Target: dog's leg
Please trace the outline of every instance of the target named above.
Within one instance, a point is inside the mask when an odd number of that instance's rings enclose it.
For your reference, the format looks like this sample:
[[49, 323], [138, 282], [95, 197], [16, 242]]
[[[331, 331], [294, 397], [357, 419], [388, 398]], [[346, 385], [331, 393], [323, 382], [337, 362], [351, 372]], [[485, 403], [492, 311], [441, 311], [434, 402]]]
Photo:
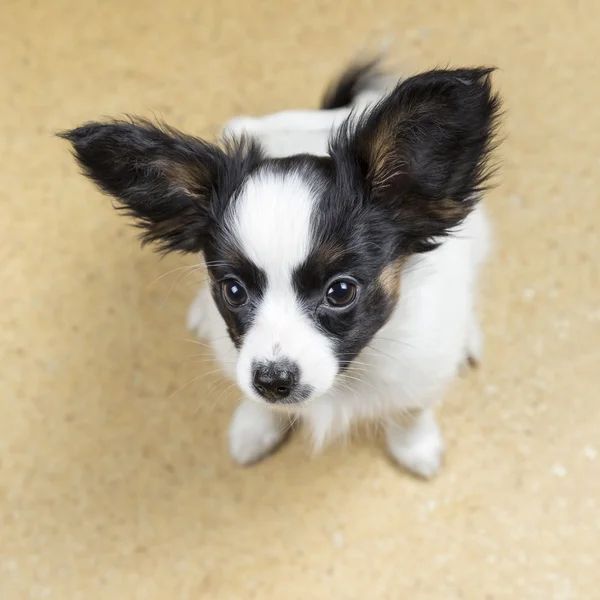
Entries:
[[285, 438], [289, 423], [289, 416], [272, 411], [267, 406], [245, 398], [238, 407], [233, 416], [229, 432], [229, 443], [230, 453], [235, 462], [242, 466], [246, 466], [256, 463], [276, 449]]
[[473, 239], [472, 252], [473, 270], [474, 274], [471, 293], [470, 317], [467, 324], [464, 358], [462, 368], [478, 366], [482, 362], [484, 347], [484, 338], [479, 319], [477, 309], [478, 281], [481, 270], [490, 252], [492, 243], [492, 233], [490, 224], [486, 216], [483, 205], [479, 205], [472, 217], [475, 233]]
[[444, 452], [444, 442], [439, 428], [436, 421], [433, 409], [430, 408], [411, 412], [386, 423], [386, 436], [388, 450], [396, 462], [418, 476], [428, 479], [436, 475], [441, 466]]

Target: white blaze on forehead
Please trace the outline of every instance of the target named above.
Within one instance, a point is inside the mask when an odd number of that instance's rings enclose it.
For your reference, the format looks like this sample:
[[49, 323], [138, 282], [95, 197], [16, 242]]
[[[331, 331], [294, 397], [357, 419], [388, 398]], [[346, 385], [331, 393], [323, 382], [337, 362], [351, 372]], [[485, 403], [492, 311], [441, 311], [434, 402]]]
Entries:
[[316, 201], [314, 193], [309, 186], [299, 175], [291, 173], [286, 174], [267, 172], [260, 172], [248, 179], [242, 189], [235, 205], [233, 219], [234, 234], [244, 254], [257, 266], [265, 271], [270, 281], [275, 277], [290, 276], [293, 269], [302, 263], [307, 257], [310, 249], [311, 233], [311, 215]]
[[266, 273], [267, 284], [239, 353], [237, 365], [238, 382], [250, 398], [257, 397], [252, 385], [254, 362], [284, 358], [296, 364], [301, 375], [301, 384], [309, 387], [316, 396], [330, 388], [337, 373], [337, 363], [330, 342], [304, 312], [292, 282], [293, 271], [307, 259], [311, 243], [311, 216], [317, 200], [310, 186], [298, 174], [265, 172], [254, 174], [244, 185], [233, 209], [232, 232], [244, 255]]

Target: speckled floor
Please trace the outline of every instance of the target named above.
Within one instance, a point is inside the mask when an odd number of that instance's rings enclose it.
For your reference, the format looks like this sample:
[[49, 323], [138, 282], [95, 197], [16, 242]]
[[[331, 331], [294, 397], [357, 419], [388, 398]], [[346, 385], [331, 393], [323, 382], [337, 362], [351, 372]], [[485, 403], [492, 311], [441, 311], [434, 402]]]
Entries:
[[[600, 82], [600, 4], [596, 1], [408, 2], [404, 0], [337, 2], [310, 0], [93, 2], [4, 0], [0, 8], [0, 204], [0, 599], [37, 598], [80, 599], [259, 599], [580, 600], [600, 598], [600, 278]], [[456, 383], [441, 414], [449, 449], [444, 473], [432, 483], [419, 482], [395, 469], [384, 457], [378, 440], [358, 439], [349, 450], [338, 444], [313, 461], [299, 436], [269, 461], [247, 471], [233, 466], [226, 452], [225, 431], [236, 397], [184, 330], [184, 316], [198, 281], [173, 269], [192, 261], [175, 257], [164, 260], [139, 249], [132, 232], [98, 193], [77, 172], [65, 145], [51, 133], [91, 118], [128, 112], [159, 115], [175, 125], [210, 137], [230, 115], [314, 106], [326, 81], [357, 48], [390, 32], [397, 36], [396, 54], [410, 70], [441, 64], [495, 64], [502, 68], [495, 78], [507, 101], [501, 186], [488, 196], [488, 207], [497, 227], [498, 247], [486, 276], [483, 313], [488, 345], [483, 369]]]

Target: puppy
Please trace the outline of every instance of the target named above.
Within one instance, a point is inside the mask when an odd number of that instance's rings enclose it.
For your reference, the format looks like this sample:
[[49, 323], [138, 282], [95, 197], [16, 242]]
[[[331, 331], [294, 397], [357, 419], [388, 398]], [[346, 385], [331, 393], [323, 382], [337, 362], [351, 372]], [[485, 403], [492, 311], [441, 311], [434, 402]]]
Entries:
[[463, 363], [479, 361], [483, 344], [475, 306], [478, 273], [488, 251], [490, 233], [480, 200], [488, 182], [500, 102], [491, 85], [491, 68], [435, 70], [390, 83], [373, 63], [349, 67], [327, 92], [320, 111], [287, 111], [261, 118], [237, 118], [226, 126], [220, 146], [140, 119], [90, 123], [60, 135], [72, 143], [75, 155], [85, 174], [103, 191], [113, 197], [142, 230], [142, 241], [154, 243], [161, 252], [201, 253], [211, 282], [198, 296], [189, 313], [189, 327], [211, 340], [217, 357], [242, 390], [244, 396], [233, 417], [229, 435], [231, 455], [240, 466], [255, 463], [279, 446], [291, 421], [300, 417], [310, 430], [316, 449], [363, 419], [384, 425], [388, 451], [399, 464], [421, 477], [431, 478], [440, 468], [445, 446], [433, 411]]

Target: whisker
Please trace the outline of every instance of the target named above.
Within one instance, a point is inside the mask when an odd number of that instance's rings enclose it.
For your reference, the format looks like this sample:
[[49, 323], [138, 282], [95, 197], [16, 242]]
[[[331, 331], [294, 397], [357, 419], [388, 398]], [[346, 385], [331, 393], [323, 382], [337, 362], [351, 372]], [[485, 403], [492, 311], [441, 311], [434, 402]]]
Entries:
[[215, 357], [214, 352], [208, 351], [209, 352], [196, 353], [189, 356], [188, 358], [199, 357]]
[[351, 380], [356, 381], [364, 385], [366, 385], [372, 388], [373, 390], [378, 391], [376, 387], [372, 384], [369, 382], [356, 377], [351, 376], [346, 373], [341, 373], [338, 377], [343, 377]]
[[201, 287], [209, 281], [211, 280], [208, 277], [201, 280], [197, 280], [187, 281], [185, 284], [185, 288], [187, 289]]
[[212, 356], [202, 357], [197, 355], [195, 356], [191, 356], [184, 359], [182, 361], [180, 364], [187, 364], [192, 363], [196, 365], [200, 364], [204, 364], [214, 362], [218, 362]]
[[225, 361], [218, 359], [212, 355], [207, 355], [203, 357], [202, 355], [193, 355], [183, 360], [183, 363], [192, 363], [197, 364], [213, 362], [225, 365], [234, 365], [237, 364], [233, 361]]
[[[179, 273], [176, 279], [175, 280], [171, 285], [166, 297], [160, 306], [161, 310], [164, 307], [169, 299], [171, 294], [173, 290], [176, 286], [181, 278], [183, 274], [184, 273]], [[190, 272], [195, 272], [201, 269], [201, 267], [197, 266], [187, 272], [188, 276]]]
[[404, 362], [400, 360], [400, 358], [387, 353], [371, 346], [367, 346], [376, 352], [393, 360], [397, 362], [398, 364], [402, 365], [406, 364]]
[[291, 431], [295, 432], [295, 430], [294, 425], [299, 421], [300, 415], [296, 414], [291, 417], [288, 422], [282, 431], [283, 434], [285, 434], [289, 431], [291, 430]]
[[221, 260], [216, 260], [214, 261], [203, 261], [202, 265], [203, 264], [207, 266], [217, 266], [228, 265], [227, 261]]
[[[404, 340], [391, 338], [387, 338], [378, 336], [376, 336], [374, 341], [380, 340], [388, 342], [396, 343], [410, 348], [419, 351], [419, 348], [409, 343]], [[368, 347], [372, 347], [369, 344]]]
[[[215, 389], [220, 385], [228, 379], [225, 377], [219, 379], [217, 383], [210, 388], [209, 392], [210, 394], [210, 390]], [[216, 407], [217, 401], [214, 401], [208, 413], [212, 413]], [[201, 401], [197, 406], [194, 412], [194, 416], [196, 416], [202, 405]], [[226, 388], [223, 393], [228, 391], [230, 389], [236, 384], [230, 382], [230, 385]]]
[[[186, 338], [175, 338], [175, 340], [181, 342], [190, 343], [213, 349], [212, 343], [203, 342], [199, 340], [192, 339]], [[228, 335], [223, 335], [225, 336], [220, 336], [215, 338], [211, 338], [211, 342], [219, 341], [228, 337]]]
[[372, 367], [374, 365], [367, 363], [364, 362], [353, 360], [351, 362], [352, 365], [363, 365], [368, 367]]
[[196, 264], [194, 265], [187, 265], [178, 267], [168, 271], [157, 278], [146, 286], [146, 288], [150, 288], [151, 287], [159, 281], [170, 274], [181, 270], [187, 270], [196, 268], [199, 266]]
[[[191, 270], [187, 272], [183, 275], [182, 283], [192, 274], [196, 273], [196, 272], [201, 269], [194, 269], [196, 270]], [[206, 277], [206, 278], [202, 280], [199, 282], [197, 283], [203, 283], [209, 279], [209, 277]]]
[[211, 344], [197, 340], [189, 339], [177, 338], [176, 341], [188, 343], [190, 343], [213, 350], [213, 346]]
[[236, 382], [232, 382], [218, 397], [214, 402], [211, 408], [211, 412], [215, 410], [216, 405], [221, 402], [221, 400], [227, 397], [226, 394], [228, 394], [230, 390], [236, 386]]
[[347, 390], [352, 394], [354, 394], [355, 390], [347, 383], [346, 382], [341, 380], [342, 379], [337, 379], [333, 386], [335, 386], [339, 385], [340, 386]]
[[206, 393], [207, 396], [210, 396], [214, 390], [215, 391], [222, 384], [228, 381], [230, 381], [230, 378], [226, 375], [221, 377], [209, 387]]
[[214, 370], [207, 373], [203, 373], [184, 384], [169, 396], [169, 399], [172, 399], [175, 395], [188, 386], [192, 383], [200, 379], [202, 379], [212, 374], [219, 372], [226, 372], [221, 368]]

